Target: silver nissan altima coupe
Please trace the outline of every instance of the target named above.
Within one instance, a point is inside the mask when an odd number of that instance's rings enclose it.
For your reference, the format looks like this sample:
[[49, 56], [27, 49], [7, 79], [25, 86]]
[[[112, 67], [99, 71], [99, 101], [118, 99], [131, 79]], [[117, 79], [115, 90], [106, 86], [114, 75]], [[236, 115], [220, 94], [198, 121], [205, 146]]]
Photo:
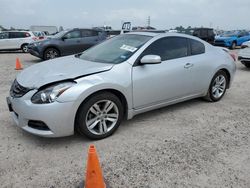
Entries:
[[213, 46], [195, 37], [173, 33], [157, 33], [137, 32], [119, 35], [89, 49], [81, 54], [51, 60], [31, 66], [18, 74], [10, 89], [10, 96], [6, 98], [10, 112], [16, 124], [24, 130], [33, 134], [46, 137], [58, 137], [72, 135], [75, 131], [92, 139], [101, 139], [111, 135], [118, 127], [123, 119], [130, 119], [137, 114], [194, 98], [202, 97], [212, 102], [218, 101], [222, 98], [232, 82], [236, 68], [234, 61], [228, 52]]

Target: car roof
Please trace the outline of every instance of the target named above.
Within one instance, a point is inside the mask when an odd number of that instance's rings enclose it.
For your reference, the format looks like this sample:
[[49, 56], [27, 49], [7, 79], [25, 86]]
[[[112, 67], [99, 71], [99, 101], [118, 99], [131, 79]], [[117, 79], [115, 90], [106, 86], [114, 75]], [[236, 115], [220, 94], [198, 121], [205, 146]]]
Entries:
[[137, 35], [141, 35], [154, 37], [159, 35], [163, 33], [158, 33], [148, 32], [144, 31], [146, 32], [129, 32], [124, 34], [129, 34], [129, 35], [133, 34]]
[[125, 35], [129, 35], [134, 34], [139, 35], [150, 36], [154, 38], [157, 37], [155, 38], [170, 37], [183, 37], [195, 40], [200, 42], [207, 46], [209, 45], [211, 44], [209, 44], [203, 40], [197, 37], [191, 35], [178, 33], [167, 32], [165, 33], [160, 33], [144, 32], [128, 32], [130, 33], [125, 33]]
[[192, 38], [199, 39], [196, 37], [194, 37], [190, 35], [178, 33], [167, 32], [165, 33], [161, 33], [145, 32], [130, 32], [125, 34], [132, 34], [141, 35], [155, 37], [157, 36], [162, 37], [172, 36], [181, 37]]
[[33, 32], [31, 31], [21, 31], [15, 30], [17, 31], [14, 30], [12, 31], [2, 31], [5, 32]]
[[213, 30], [213, 28], [196, 28], [193, 30]]

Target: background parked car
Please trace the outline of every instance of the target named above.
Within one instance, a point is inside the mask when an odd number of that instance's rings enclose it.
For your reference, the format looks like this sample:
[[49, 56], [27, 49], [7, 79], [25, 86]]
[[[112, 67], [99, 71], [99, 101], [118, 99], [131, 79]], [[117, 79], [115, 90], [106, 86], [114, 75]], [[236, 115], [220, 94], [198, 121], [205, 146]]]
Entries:
[[[238, 60], [244, 65], [248, 68], [250, 68], [250, 47], [246, 47], [246, 48], [240, 50], [238, 56]], [[250, 45], [250, 42], [248, 42], [248, 45]]]
[[48, 38], [49, 39], [38, 42], [31, 43], [28, 47], [31, 54], [45, 60], [50, 59], [52, 59], [61, 56], [70, 55], [82, 52], [83, 51], [98, 43], [99, 43], [107, 38], [107, 35], [105, 31], [96, 29], [82, 29], [76, 28], [74, 29], [66, 30], [59, 33], [52, 37], [48, 37]]
[[248, 42], [245, 42], [241, 44], [241, 48], [243, 48], [250, 47], [250, 41], [246, 41]]
[[242, 32], [236, 31], [238, 32], [227, 32], [217, 37], [216, 36], [215, 43], [213, 43], [217, 46], [230, 47], [228, 48], [235, 49], [236, 46], [241, 46], [242, 44], [243, 43], [250, 40], [250, 36], [249, 32], [241, 31]]
[[7, 31], [0, 33], [0, 50], [19, 50], [21, 49], [24, 53], [28, 52], [28, 44], [37, 40], [39, 40], [39, 38], [37, 38], [33, 32], [29, 31]]
[[213, 44], [215, 39], [215, 33], [213, 29], [211, 28], [196, 28], [193, 33], [193, 36], [195, 36], [202, 39], [203, 40], [211, 44]]
[[38, 40], [42, 40], [47, 38], [46, 34], [44, 33], [46, 32], [40, 31], [33, 31], [34, 35], [36, 36]]

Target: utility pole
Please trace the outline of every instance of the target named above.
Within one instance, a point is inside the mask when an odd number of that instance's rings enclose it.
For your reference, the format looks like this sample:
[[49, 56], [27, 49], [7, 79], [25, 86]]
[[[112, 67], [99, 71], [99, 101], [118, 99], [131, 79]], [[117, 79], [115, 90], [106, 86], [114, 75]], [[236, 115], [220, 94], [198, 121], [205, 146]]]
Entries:
[[151, 25], [150, 21], [151, 22], [150, 16], [148, 16], [147, 21], [147, 26], [150, 27], [150, 23]]

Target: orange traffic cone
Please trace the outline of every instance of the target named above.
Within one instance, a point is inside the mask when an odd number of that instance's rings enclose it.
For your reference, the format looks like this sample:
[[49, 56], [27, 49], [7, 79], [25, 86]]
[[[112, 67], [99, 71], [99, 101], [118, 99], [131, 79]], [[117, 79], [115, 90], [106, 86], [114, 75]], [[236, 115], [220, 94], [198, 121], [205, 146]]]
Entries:
[[16, 58], [16, 65], [15, 70], [22, 70], [23, 68], [21, 63], [19, 59], [20, 58]]
[[100, 164], [99, 163], [98, 156], [94, 145], [90, 145], [89, 148], [88, 155], [87, 166], [86, 175], [85, 184], [85, 188], [105, 188], [106, 186], [104, 182], [104, 181]]

